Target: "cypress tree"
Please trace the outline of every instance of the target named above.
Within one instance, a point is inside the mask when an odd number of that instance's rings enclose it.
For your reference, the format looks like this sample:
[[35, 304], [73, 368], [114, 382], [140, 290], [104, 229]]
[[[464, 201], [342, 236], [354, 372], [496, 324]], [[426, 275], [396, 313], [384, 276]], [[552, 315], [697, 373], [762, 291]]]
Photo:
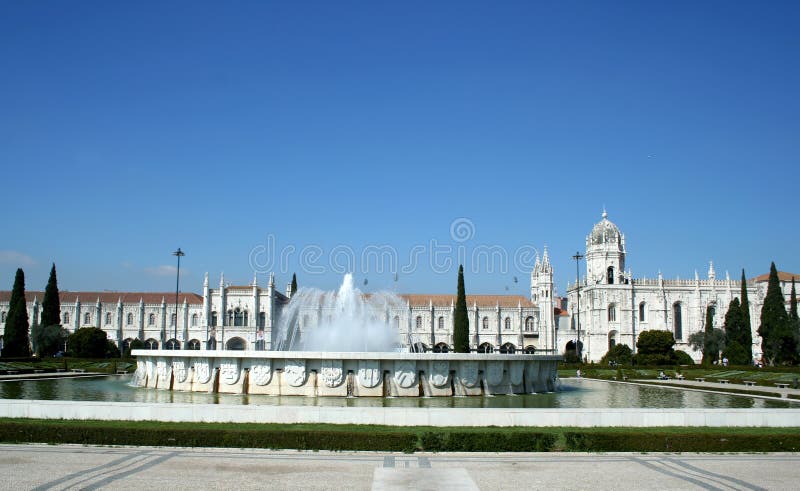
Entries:
[[50, 274], [43, 297], [40, 325], [44, 327], [61, 324], [60, 309], [60, 303], [55, 264], [53, 263]]
[[791, 331], [789, 324], [789, 317], [786, 311], [784, 297], [780, 287], [777, 270], [773, 261], [770, 270], [767, 291], [761, 313], [760, 325], [757, 332], [762, 339], [762, 350], [769, 363], [784, 363], [788, 354], [792, 359], [796, 353], [788, 353], [787, 336]]
[[742, 269], [741, 290], [741, 306], [742, 332], [739, 341], [748, 359], [752, 361], [752, 346], [753, 342], [752, 333], [752, 329], [747, 288], [747, 283], [744, 269]]
[[470, 351], [469, 336], [469, 327], [466, 300], [463, 272], [463, 265], [460, 265], [458, 274], [457, 289], [457, 295], [454, 316], [454, 351], [460, 353], [467, 353]]
[[296, 277], [296, 274], [293, 274], [290, 290], [291, 296], [294, 296], [298, 288]]
[[743, 323], [741, 306], [738, 298], [734, 298], [730, 303], [725, 316], [725, 322], [724, 327], [727, 338], [730, 342], [734, 342], [741, 343], [744, 329]]
[[713, 313], [712, 306], [707, 306], [706, 313], [704, 335], [704, 341], [702, 361], [701, 360], [702, 365], [711, 365], [714, 360], [718, 357], [718, 353], [714, 353], [715, 344], [711, 342], [713, 334]]
[[798, 320], [797, 300], [796, 295], [795, 284], [795, 280], [792, 276], [791, 290], [790, 307], [790, 316], [792, 320]]
[[24, 274], [23, 270], [20, 268], [17, 270], [9, 304], [9, 310], [7, 315], [4, 333], [4, 345], [2, 353], [4, 357], [25, 357], [30, 356], [29, 329], [29, 320], [26, 305], [25, 295]]

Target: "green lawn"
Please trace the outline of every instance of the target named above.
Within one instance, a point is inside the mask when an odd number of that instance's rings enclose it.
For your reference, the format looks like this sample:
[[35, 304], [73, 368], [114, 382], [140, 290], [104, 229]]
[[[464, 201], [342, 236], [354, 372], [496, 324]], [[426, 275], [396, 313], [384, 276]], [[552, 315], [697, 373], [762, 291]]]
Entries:
[[0, 372], [9, 371], [19, 371], [21, 372], [37, 370], [54, 371], [60, 369], [72, 370], [73, 369], [82, 369], [88, 371], [95, 372], [114, 373], [118, 370], [124, 370], [130, 372], [134, 371], [136, 367], [136, 361], [131, 359], [104, 359], [100, 360], [92, 359], [64, 358], [45, 358], [41, 359], [32, 359], [28, 361], [18, 361], [4, 362], [0, 361]]

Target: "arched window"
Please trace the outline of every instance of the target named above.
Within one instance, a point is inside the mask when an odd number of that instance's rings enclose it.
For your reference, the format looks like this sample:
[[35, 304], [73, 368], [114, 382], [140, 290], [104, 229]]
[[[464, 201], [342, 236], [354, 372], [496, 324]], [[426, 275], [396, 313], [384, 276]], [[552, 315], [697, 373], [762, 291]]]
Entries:
[[112, 316], [110, 312], [107, 312], [105, 316], [105, 325], [110, 325], [112, 321]]
[[422, 327], [422, 318], [421, 316], [417, 316], [416, 319], [416, 327], [417, 329], [421, 329]]
[[170, 322], [170, 326], [176, 326], [177, 314], [173, 313], [174, 314], [171, 314]]
[[146, 349], [154, 350], [158, 349], [159, 345], [158, 341], [152, 338], [145, 340], [145, 343]]
[[[196, 313], [192, 315], [191, 322], [192, 327], [196, 327], [198, 324], [198, 316]], [[198, 348], [199, 350], [199, 347]]]
[[646, 320], [646, 303], [642, 301], [639, 305], [639, 321], [641, 322], [645, 322]]
[[534, 331], [534, 319], [532, 316], [528, 316], [525, 320], [525, 331], [529, 332]]
[[504, 321], [504, 327], [506, 330], [510, 330], [511, 328], [511, 321], [510, 317], [506, 317]]
[[680, 302], [676, 302], [673, 306], [673, 313], [674, 323], [673, 321], [674, 329], [674, 336], [676, 340], [682, 340], [682, 308]]
[[180, 343], [175, 339], [172, 339], [168, 340], [165, 346], [167, 350], [179, 350], [180, 348]]
[[609, 266], [607, 270], [607, 283], [610, 284], [614, 284], [614, 270], [613, 266]]
[[611, 322], [615, 322], [616, 320], [616, 309], [614, 304], [610, 304], [608, 307], [608, 321]]
[[227, 320], [226, 325], [231, 326], [235, 325], [234, 324], [234, 315], [233, 310], [228, 310], [227, 313]]
[[395, 316], [394, 319], [394, 324], [395, 328], [399, 330], [400, 326], [400, 320], [399, 316]]
[[478, 349], [477, 348], [478, 353], [492, 353], [493, 351], [493, 346], [489, 343], [484, 343], [480, 345], [479, 344]]
[[489, 322], [488, 317], [483, 317], [482, 322], [482, 329], [486, 330], [487, 329], [489, 328]]
[[244, 326], [248, 326], [249, 324], [249, 314], [247, 310], [245, 310], [243, 316], [243, 324]]
[[516, 350], [515, 346], [511, 343], [504, 343], [500, 348], [500, 353], [503, 354], [514, 354]]
[[192, 350], [199, 350], [200, 348], [200, 341], [196, 339], [193, 339], [188, 342], [187, 349]]
[[535, 346], [529, 345], [530, 346], [526, 346], [524, 350], [525, 354], [535, 354], [536, 349]]
[[615, 330], [613, 330], [609, 332], [608, 337], [608, 348], [609, 350], [613, 348], [616, 345], [618, 332]]
[[132, 325], [133, 323], [133, 316], [132, 312], [127, 314], [126, 325]]
[[68, 312], [65, 312], [63, 315], [63, 323], [64, 325], [68, 325], [70, 321], [70, 317]]
[[439, 330], [443, 330], [445, 328], [444, 323], [444, 317], [442, 316], [441, 315], [438, 319], [438, 328]]
[[449, 346], [445, 343], [439, 343], [435, 345], [434, 344], [433, 351], [435, 353], [448, 353], [449, 351]]
[[155, 324], [155, 315], [154, 313], [150, 313], [148, 316], [148, 326], [154, 326]]
[[218, 314], [216, 311], [212, 311], [211, 314], [211, 325], [212, 327], [216, 327], [218, 322]]
[[259, 315], [259, 325], [256, 327], [265, 327], [266, 321], [265, 323], [266, 316], [265, 312], [260, 312]]
[[91, 323], [91, 316], [88, 312], [84, 314], [84, 325], [92, 324]]

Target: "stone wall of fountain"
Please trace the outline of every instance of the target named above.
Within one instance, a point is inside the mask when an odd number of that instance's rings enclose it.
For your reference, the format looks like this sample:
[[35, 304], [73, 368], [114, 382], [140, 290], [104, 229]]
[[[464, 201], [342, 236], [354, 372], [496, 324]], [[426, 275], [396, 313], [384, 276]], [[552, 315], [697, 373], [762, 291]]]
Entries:
[[133, 382], [137, 386], [159, 389], [243, 394], [378, 397], [458, 396], [547, 392], [555, 390], [557, 383], [557, 366], [560, 356], [547, 355], [428, 353], [278, 352], [134, 350], [133, 354], [137, 357], [137, 368]]

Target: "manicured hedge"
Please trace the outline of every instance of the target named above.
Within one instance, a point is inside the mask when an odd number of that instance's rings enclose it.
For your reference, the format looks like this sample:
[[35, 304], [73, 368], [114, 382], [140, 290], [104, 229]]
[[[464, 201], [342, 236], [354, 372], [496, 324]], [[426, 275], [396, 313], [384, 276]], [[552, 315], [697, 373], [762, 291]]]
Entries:
[[164, 446], [254, 448], [327, 450], [414, 451], [418, 439], [414, 433], [406, 431], [368, 433], [363, 431], [290, 429], [249, 429], [245, 430], [229, 429], [199, 428], [110, 428], [95, 424], [49, 424], [45, 422], [1, 422], [0, 427], [0, 441], [7, 442], [67, 443], [78, 444]]
[[694, 432], [688, 431], [684, 433], [668, 432], [628, 432], [610, 431], [606, 432], [594, 430], [585, 432], [577, 431], [569, 431], [564, 433], [567, 451], [582, 451], [605, 452], [621, 451], [630, 452], [793, 452], [800, 450], [800, 435], [795, 433], [779, 434], [730, 434], [723, 432]]
[[526, 430], [517, 430], [512, 432], [460, 431], [437, 432], [431, 431], [423, 433], [420, 437], [420, 446], [422, 450], [436, 452], [468, 452], [475, 451], [490, 452], [494, 451], [515, 452], [551, 451], [557, 439], [557, 435], [552, 433], [543, 433]]

